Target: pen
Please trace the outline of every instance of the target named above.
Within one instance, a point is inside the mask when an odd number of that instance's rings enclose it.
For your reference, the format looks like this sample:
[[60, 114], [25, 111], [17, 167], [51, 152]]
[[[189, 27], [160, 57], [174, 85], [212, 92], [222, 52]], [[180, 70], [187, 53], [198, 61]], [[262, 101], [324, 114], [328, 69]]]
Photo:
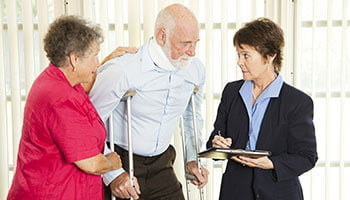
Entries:
[[218, 136], [219, 136], [223, 137], [222, 136], [220, 132], [220, 130], [218, 130]]

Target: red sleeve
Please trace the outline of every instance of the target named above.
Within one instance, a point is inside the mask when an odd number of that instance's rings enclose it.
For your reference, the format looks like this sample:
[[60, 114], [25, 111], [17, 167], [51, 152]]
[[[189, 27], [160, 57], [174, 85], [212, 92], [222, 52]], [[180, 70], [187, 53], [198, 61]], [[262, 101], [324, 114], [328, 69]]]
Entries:
[[72, 98], [61, 101], [54, 106], [50, 114], [51, 134], [65, 158], [69, 162], [73, 162], [95, 156], [102, 152], [101, 143], [104, 143], [105, 131], [104, 126], [100, 123], [98, 123], [98, 115], [88, 100], [82, 101]]

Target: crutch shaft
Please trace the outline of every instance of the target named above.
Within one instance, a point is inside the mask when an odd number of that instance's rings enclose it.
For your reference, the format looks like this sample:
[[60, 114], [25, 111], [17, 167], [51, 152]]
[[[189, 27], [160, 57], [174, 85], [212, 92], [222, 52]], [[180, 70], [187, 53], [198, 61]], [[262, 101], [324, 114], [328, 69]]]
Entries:
[[184, 166], [185, 182], [186, 182], [185, 184], [185, 188], [187, 196], [187, 200], [189, 200], [189, 182], [187, 178], [187, 172], [186, 174], [187, 170], [186, 165], [187, 161], [186, 148], [186, 144], [185, 146], [186, 142], [185, 139], [184, 126], [183, 117], [180, 118], [181, 129], [182, 145], [183, 154]]
[[131, 98], [130, 95], [127, 99], [127, 109], [128, 115], [127, 113], [128, 129], [128, 147], [129, 165], [129, 170], [130, 182], [131, 186], [135, 186], [134, 185], [133, 179], [134, 175], [133, 156], [133, 152], [132, 137], [131, 128], [132, 130], [131, 123], [131, 101], [130, 103]]
[[[131, 99], [136, 93], [136, 91], [134, 90], [128, 90], [123, 96], [121, 100], [127, 101], [126, 102], [127, 111], [128, 133], [128, 150], [129, 166], [129, 170], [130, 184], [133, 188], [134, 186], [134, 173], [133, 156], [133, 152], [132, 133], [131, 114]], [[129, 200], [133, 200], [132, 196]]]
[[[193, 127], [195, 138], [196, 157], [197, 165], [198, 169], [201, 174], [202, 171], [201, 166], [200, 159], [198, 156], [199, 151], [200, 151], [198, 143], [199, 139], [198, 135], [197, 122], [196, 114], [195, 101], [195, 96], [198, 91], [199, 91], [198, 87], [195, 87], [191, 96], [192, 113], [193, 119]], [[203, 200], [204, 200], [204, 193], [203, 188], [201, 188], [199, 189], [200, 195], [200, 199]]]

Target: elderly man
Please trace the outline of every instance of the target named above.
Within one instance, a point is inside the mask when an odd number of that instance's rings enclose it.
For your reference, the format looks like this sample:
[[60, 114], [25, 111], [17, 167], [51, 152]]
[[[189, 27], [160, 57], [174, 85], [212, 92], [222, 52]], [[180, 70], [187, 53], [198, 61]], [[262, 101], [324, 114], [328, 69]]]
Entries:
[[[123, 161], [123, 168], [104, 175], [104, 184], [109, 185], [114, 195], [120, 198], [180, 200], [184, 198], [181, 185], [177, 179], [173, 169], [173, 163], [175, 159], [175, 148], [170, 145], [172, 136], [181, 116], [184, 115], [185, 132], [187, 136], [187, 170], [198, 178], [191, 182], [201, 188], [207, 183], [208, 172], [203, 166], [200, 172], [195, 161], [194, 137], [192, 131], [192, 112], [190, 102], [190, 97], [194, 88], [198, 86], [199, 90], [195, 96], [196, 115], [199, 120], [199, 127], [203, 124], [200, 112], [201, 99], [205, 77], [205, 71], [204, 66], [198, 59], [194, 58], [196, 45], [199, 40], [199, 24], [193, 13], [187, 8], [180, 4], [172, 4], [164, 9], [158, 14], [155, 25], [154, 37], [150, 39], [148, 43], [141, 47], [136, 54], [128, 54], [112, 59], [100, 67], [95, 83], [90, 93], [90, 97], [105, 124], [109, 116], [113, 114], [114, 141], [110, 141]], [[128, 149], [127, 128], [125, 116], [125, 103], [120, 101], [124, 93], [131, 89], [138, 91], [132, 100], [132, 126], [135, 174], [135, 187], [131, 187], [129, 174], [123, 170], [128, 170]]]

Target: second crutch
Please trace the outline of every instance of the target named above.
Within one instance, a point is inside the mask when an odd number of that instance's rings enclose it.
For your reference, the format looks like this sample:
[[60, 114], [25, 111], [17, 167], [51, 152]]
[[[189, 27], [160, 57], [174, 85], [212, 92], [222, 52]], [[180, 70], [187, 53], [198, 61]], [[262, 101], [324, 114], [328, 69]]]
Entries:
[[[129, 165], [129, 169], [130, 183], [133, 188], [134, 186], [134, 175], [133, 156], [133, 152], [132, 135], [131, 116], [131, 99], [136, 93], [136, 91], [134, 90], [128, 90], [123, 96], [121, 100], [124, 101], [126, 101], [127, 115], [127, 120], [128, 126], [127, 130], [128, 132], [128, 147]], [[133, 198], [130, 198], [130, 200], [133, 200]]]
[[[190, 101], [192, 107], [193, 129], [195, 141], [196, 158], [197, 166], [201, 174], [201, 166], [200, 159], [198, 156], [199, 150], [200, 152], [199, 141], [196, 113], [195, 102], [195, 96], [198, 91], [199, 91], [198, 87], [195, 87], [191, 96]], [[181, 117], [181, 122], [180, 120], [181, 126], [182, 144], [184, 163], [185, 177], [186, 185], [187, 199], [189, 200], [190, 199], [190, 195], [189, 182], [192, 180], [196, 179], [196, 177], [188, 172], [188, 171], [186, 167], [187, 158], [186, 149], [186, 142], [184, 130], [184, 126], [183, 117]], [[203, 188], [200, 188], [199, 191], [200, 196], [200, 200], [204, 200], [204, 192]]]

